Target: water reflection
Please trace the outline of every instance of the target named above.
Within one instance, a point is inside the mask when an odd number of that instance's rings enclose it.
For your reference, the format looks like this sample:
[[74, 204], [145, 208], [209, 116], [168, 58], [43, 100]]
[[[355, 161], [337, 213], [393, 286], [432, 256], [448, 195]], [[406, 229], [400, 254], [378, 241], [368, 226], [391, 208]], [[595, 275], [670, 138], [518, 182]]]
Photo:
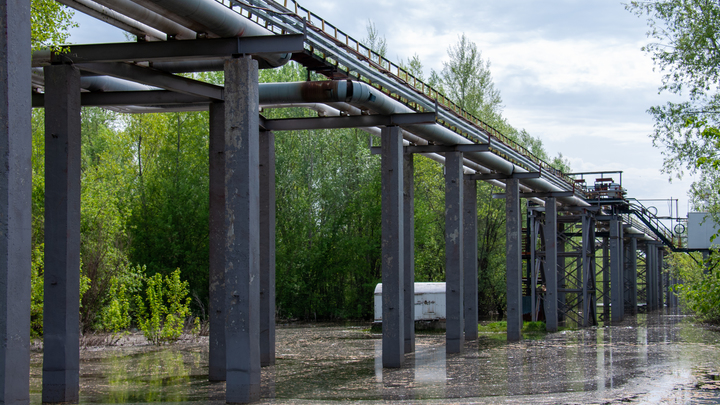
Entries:
[[[407, 354], [405, 366], [399, 369], [382, 369], [382, 339], [359, 328], [337, 327], [278, 328], [277, 364], [263, 369], [261, 394], [266, 402], [289, 403], [296, 401], [370, 401], [429, 400], [433, 402], [456, 398], [498, 398], [498, 402], [547, 402], [544, 398], [554, 398], [551, 402], [620, 402], [628, 398], [643, 398], [645, 402], [693, 398], [695, 394], [720, 391], [695, 389], [695, 379], [704, 379], [703, 386], [720, 388], [720, 358], [716, 355], [720, 340], [720, 333], [696, 327], [674, 315], [649, 314], [630, 317], [619, 325], [553, 333], [539, 339], [510, 344], [504, 342], [504, 336], [482, 336], [476, 342], [467, 342], [463, 353], [446, 355], [443, 335], [418, 335], [415, 353]], [[224, 402], [224, 383], [207, 383], [207, 348], [205, 343], [158, 348], [150, 346], [142, 348], [109, 348], [83, 353], [81, 367], [81, 403], [151, 403]], [[32, 364], [32, 402], [40, 403], [40, 387], [41, 353], [35, 352]]]

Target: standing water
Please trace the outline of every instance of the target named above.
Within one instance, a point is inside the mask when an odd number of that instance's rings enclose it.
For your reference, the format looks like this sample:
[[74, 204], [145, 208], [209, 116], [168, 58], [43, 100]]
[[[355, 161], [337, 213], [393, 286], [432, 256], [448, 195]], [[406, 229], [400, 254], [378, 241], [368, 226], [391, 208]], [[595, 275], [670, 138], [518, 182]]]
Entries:
[[[415, 353], [406, 355], [405, 367], [398, 369], [383, 369], [381, 365], [381, 336], [361, 327], [325, 325], [280, 326], [277, 332], [277, 364], [262, 369], [262, 402], [282, 404], [331, 402], [356, 403], [533, 403], [537, 404], [576, 403], [720, 403], [720, 332], [694, 324], [684, 316], [654, 313], [630, 318], [619, 325], [558, 332], [530, 338], [518, 343], [506, 343], [504, 333], [482, 334], [478, 341], [466, 343], [464, 354], [446, 355], [443, 334], [418, 334]], [[207, 342], [206, 338], [162, 347], [130, 343], [133, 339], [125, 339], [124, 346], [86, 347], [81, 352], [80, 403], [224, 403], [224, 383], [209, 383]], [[33, 351], [31, 362], [31, 403], [41, 402], [42, 351]]]

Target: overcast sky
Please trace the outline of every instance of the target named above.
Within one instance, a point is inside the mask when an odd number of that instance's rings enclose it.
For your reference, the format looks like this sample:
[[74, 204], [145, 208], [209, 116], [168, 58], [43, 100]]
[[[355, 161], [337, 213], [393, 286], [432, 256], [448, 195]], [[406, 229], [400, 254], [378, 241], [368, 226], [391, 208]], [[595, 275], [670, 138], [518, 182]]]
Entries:
[[[652, 119], [645, 111], [650, 107], [675, 98], [666, 93], [658, 94], [662, 74], [654, 71], [651, 58], [640, 50], [648, 42], [646, 22], [625, 10], [622, 3], [609, 0], [505, 0], [501, 1], [433, 0], [362, 0], [351, 3], [322, 0], [303, 0], [300, 4], [357, 39], [366, 38], [366, 24], [371, 19], [387, 41], [389, 58], [396, 62], [418, 54], [428, 76], [430, 69], [441, 70], [443, 61], [448, 61], [447, 50], [463, 33], [482, 50], [483, 57], [490, 60], [494, 81], [502, 96], [505, 116], [513, 126], [541, 138], [551, 157], [561, 153], [569, 159], [573, 171], [623, 171], [623, 183], [629, 197], [650, 199], [680, 198], [680, 214], [685, 217], [687, 210], [687, 191], [692, 180], [688, 177], [668, 183], [668, 175], [661, 173], [662, 161], [661, 150], [654, 148], [648, 135], [652, 132]], [[78, 43], [124, 41], [123, 36], [113, 29], [99, 28], [91, 18], [78, 19], [82, 29], [74, 31], [71, 41]], [[667, 203], [648, 203], [657, 206], [660, 214], [667, 215]]]

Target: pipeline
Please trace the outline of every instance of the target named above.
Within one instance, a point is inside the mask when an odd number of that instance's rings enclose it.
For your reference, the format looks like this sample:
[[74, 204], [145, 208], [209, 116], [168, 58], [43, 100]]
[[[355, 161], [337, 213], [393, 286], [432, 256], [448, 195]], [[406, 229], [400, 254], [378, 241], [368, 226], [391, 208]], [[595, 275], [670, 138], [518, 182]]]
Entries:
[[[286, 103], [315, 102], [323, 103], [344, 102], [349, 103], [363, 110], [370, 110], [380, 114], [414, 113], [413, 110], [368, 85], [364, 83], [347, 81], [325, 81], [319, 82], [275, 83], [261, 85], [260, 103], [282, 102]], [[457, 144], [472, 144], [473, 142], [440, 125], [418, 125], [414, 124], [401, 126], [406, 130], [425, 139], [444, 144], [452, 145]], [[470, 160], [484, 167], [502, 174], [511, 175], [517, 173], [524, 173], [528, 171], [492, 153], [482, 153], [477, 152], [463, 154]], [[544, 192], [552, 192], [567, 191], [559, 188], [542, 178], [535, 179], [523, 179], [521, 182], [534, 190]], [[577, 197], [559, 197], [564, 204], [583, 206], [590, 206], [587, 202]]]
[[97, 3], [108, 8], [116, 11], [124, 15], [137, 21], [141, 21], [147, 25], [165, 33], [170, 37], [176, 39], [196, 39], [197, 35], [194, 31], [182, 25], [148, 9], [129, 0], [93, 0]]
[[[192, 22], [192, 29], [199, 32], [205, 32], [212, 35], [222, 37], [260, 36], [275, 35], [266, 29], [245, 18], [230, 8], [221, 4], [214, 0], [132, 0], [132, 1], [157, 13], [186, 26], [188, 21]], [[292, 55], [288, 53], [281, 54], [266, 54], [254, 56], [258, 61], [262, 68], [273, 68], [282, 66], [289, 61]], [[168, 68], [171, 62], [162, 64]], [[156, 64], [156, 68], [163, 69]]]
[[121, 29], [139, 37], [143, 37], [149, 40], [164, 40], [167, 38], [166, 34], [141, 22], [135, 20], [90, 0], [57, 0], [58, 2], [75, 9], [83, 13]]

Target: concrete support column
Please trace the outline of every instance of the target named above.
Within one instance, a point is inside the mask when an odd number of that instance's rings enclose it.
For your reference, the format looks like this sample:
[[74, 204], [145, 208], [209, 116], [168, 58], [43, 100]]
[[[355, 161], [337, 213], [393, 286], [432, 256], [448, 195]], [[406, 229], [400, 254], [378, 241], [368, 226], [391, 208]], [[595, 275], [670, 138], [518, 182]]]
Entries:
[[226, 402], [231, 403], [247, 403], [260, 399], [260, 345], [259, 341], [260, 289], [259, 264], [260, 246], [259, 173], [259, 118], [258, 63], [248, 56], [226, 60], [225, 65], [225, 250], [226, 328]]
[[211, 103], [209, 109], [209, 320], [210, 324], [209, 335], [209, 381], [225, 381], [226, 377], [225, 324], [226, 317], [225, 310], [225, 235], [225, 159], [224, 155], [225, 145], [225, 103]]
[[80, 247], [80, 180], [81, 156], [80, 71], [72, 65], [52, 65], [45, 68], [45, 236], [43, 330], [44, 334], [42, 403], [77, 402], [79, 390], [79, 303]]
[[629, 308], [631, 314], [636, 315], [637, 313], [637, 274], [637, 237], [631, 237], [629, 241], [628, 256], [629, 267], [626, 274], [626, 278], [628, 281], [630, 293], [629, 298]]
[[404, 338], [405, 342], [404, 347], [405, 353], [415, 352], [415, 305], [414, 282], [415, 278], [414, 237], [414, 155], [410, 153], [404, 155], [403, 178], [403, 186], [404, 190], [403, 197], [404, 227], [404, 273], [403, 277], [404, 287]]
[[404, 264], [404, 230], [403, 187], [403, 160], [402, 135], [399, 127], [384, 127], [381, 131], [381, 136], [382, 228], [382, 329], [383, 333], [382, 346], [382, 357], [383, 367], [394, 368], [401, 367], [404, 361], [405, 346], [404, 331], [404, 285], [403, 278], [405, 269]]
[[519, 341], [522, 337], [521, 333], [523, 321], [522, 316], [522, 230], [519, 188], [519, 179], [511, 178], [506, 181], [505, 199], [506, 203], [506, 286], [507, 308], [507, 341]]
[[275, 239], [276, 217], [275, 180], [275, 137], [273, 131], [263, 131], [259, 139], [260, 151], [259, 155], [260, 161], [260, 354], [261, 366], [265, 366], [275, 364]]
[[656, 303], [654, 284], [655, 285], [656, 274], [655, 270], [656, 266], [656, 254], [657, 250], [655, 244], [651, 242], [647, 242], [646, 246], [646, 306], [648, 311], [657, 310]]
[[29, 404], [30, 345], [31, 215], [31, 98], [30, 9], [30, 2], [26, 0], [0, 0], [0, 124], [0, 160], [2, 169], [0, 177], [0, 372], [0, 404]]
[[622, 270], [623, 266], [622, 261], [622, 222], [618, 219], [612, 219], [609, 226], [610, 274], [611, 292], [610, 290], [611, 312], [611, 320], [613, 323], [623, 321], [623, 285]]
[[463, 186], [464, 199], [463, 204], [464, 237], [463, 244], [463, 251], [464, 259], [463, 266], [464, 280], [463, 284], [464, 314], [464, 320], [465, 340], [476, 340], [478, 336], [478, 263], [477, 252], [478, 248], [477, 229], [477, 182], [466, 177]]
[[558, 329], [558, 295], [557, 270], [558, 264], [557, 251], [557, 209], [556, 198], [546, 198], [545, 203], [545, 225], [544, 229], [545, 243], [545, 274], [546, 288], [544, 304], [546, 323], [546, 331], [555, 333]]
[[664, 254], [664, 246], [659, 243], [657, 253], [657, 275], [658, 273], [657, 282], [657, 309], [664, 309], [664, 274], [663, 270]]
[[446, 353], [458, 353], [462, 351], [464, 345], [463, 282], [464, 284], [463, 267], [464, 254], [463, 250], [464, 240], [463, 229], [464, 225], [463, 216], [463, 161], [461, 152], [447, 152], [445, 156], [445, 246], [446, 296]]
[[603, 318], [604, 322], [610, 322], [610, 279], [609, 256], [609, 237], [603, 237], [603, 258], [602, 262], [603, 290]]

